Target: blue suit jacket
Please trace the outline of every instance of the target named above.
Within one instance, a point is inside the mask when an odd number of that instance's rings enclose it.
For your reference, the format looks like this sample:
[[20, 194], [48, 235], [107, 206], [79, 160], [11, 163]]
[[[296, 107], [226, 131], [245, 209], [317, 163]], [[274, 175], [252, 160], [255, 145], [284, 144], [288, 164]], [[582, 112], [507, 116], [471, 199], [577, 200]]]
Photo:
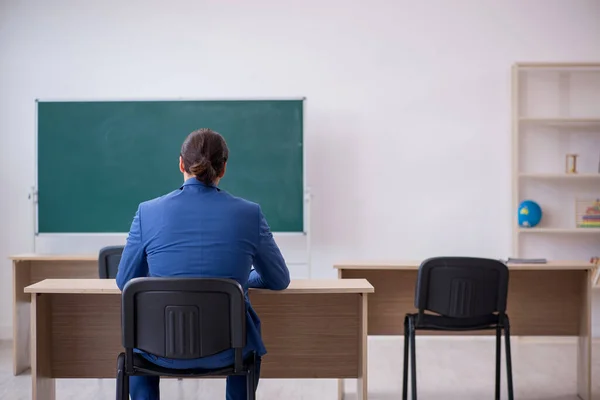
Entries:
[[[266, 353], [260, 331], [260, 320], [250, 305], [247, 294], [248, 287], [284, 290], [290, 283], [289, 271], [262, 212], [259, 205], [233, 196], [215, 186], [206, 185], [194, 178], [186, 180], [180, 189], [159, 198], [140, 204], [133, 221], [118, 269], [117, 284], [121, 290], [129, 280], [138, 277], [162, 277], [175, 276], [229, 278], [238, 281], [246, 292], [247, 320], [247, 344], [245, 352], [254, 351], [261, 356]], [[233, 363], [233, 351], [227, 351], [201, 360], [177, 361], [150, 357], [155, 363], [174, 368], [216, 368]]]

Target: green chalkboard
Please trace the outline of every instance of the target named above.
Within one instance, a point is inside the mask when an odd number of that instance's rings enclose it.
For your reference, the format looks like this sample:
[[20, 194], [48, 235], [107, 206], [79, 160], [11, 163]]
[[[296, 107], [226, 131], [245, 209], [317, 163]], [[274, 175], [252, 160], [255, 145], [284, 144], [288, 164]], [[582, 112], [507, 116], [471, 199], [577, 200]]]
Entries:
[[178, 165], [180, 147], [186, 135], [197, 128], [208, 127], [224, 135], [230, 149], [227, 172], [219, 187], [235, 195], [259, 203], [274, 232], [303, 232], [304, 187], [303, 174], [303, 100], [238, 100], [232, 101], [135, 101], [37, 102], [38, 134], [38, 233], [112, 233], [127, 232], [139, 203], [178, 189], [183, 181]]

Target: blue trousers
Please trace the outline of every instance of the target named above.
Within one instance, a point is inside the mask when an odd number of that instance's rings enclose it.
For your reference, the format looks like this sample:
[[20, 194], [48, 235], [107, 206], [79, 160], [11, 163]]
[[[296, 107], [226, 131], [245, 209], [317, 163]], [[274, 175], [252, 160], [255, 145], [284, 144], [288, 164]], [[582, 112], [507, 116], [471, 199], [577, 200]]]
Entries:
[[[153, 376], [129, 376], [130, 394], [131, 400], [159, 400], [160, 398], [159, 386], [160, 378]], [[247, 393], [246, 376], [231, 376], [227, 378], [226, 385], [226, 400], [247, 400]], [[257, 388], [260, 374], [261, 357], [256, 357], [256, 380], [255, 385]]]

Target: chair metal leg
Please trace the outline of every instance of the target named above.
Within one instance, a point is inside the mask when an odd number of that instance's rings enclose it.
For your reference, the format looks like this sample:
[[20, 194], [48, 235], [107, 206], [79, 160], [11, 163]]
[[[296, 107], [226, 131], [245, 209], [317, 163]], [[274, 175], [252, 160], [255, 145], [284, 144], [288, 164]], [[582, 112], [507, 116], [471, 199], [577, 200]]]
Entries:
[[257, 387], [258, 383], [257, 368], [257, 356], [254, 352], [252, 358], [253, 356], [252, 377], [252, 389], [253, 387], [252, 394], [252, 400], [254, 400], [256, 396]]
[[498, 326], [496, 329], [496, 357], [495, 374], [496, 372], [495, 379], [495, 400], [500, 400], [500, 395], [501, 391], [500, 387], [501, 383], [501, 338], [502, 327]]
[[412, 316], [409, 319], [410, 349], [411, 347], [411, 390], [412, 394], [411, 396], [412, 400], [417, 400], [417, 379], [416, 372], [417, 374], [416, 367], [416, 342], [415, 322]]
[[246, 375], [246, 386], [247, 396], [247, 400], [251, 400], [253, 399], [252, 394], [252, 386], [251, 382], [252, 378], [252, 373], [253, 372], [249, 371], [248, 372]]
[[116, 391], [116, 400], [129, 400], [129, 387], [128, 383], [129, 379], [125, 371], [125, 354], [119, 354], [117, 362], [117, 368]]
[[123, 382], [123, 400], [129, 400], [130, 396], [130, 392], [129, 377], [125, 372]]
[[512, 368], [511, 348], [510, 343], [510, 324], [508, 316], [505, 316], [504, 319], [505, 343], [506, 359], [507, 377], [508, 391], [508, 400], [514, 400]]
[[409, 354], [409, 325], [408, 316], [405, 316], [404, 323], [404, 352], [403, 383], [402, 400], [408, 400], [408, 372], [409, 364], [408, 366]]
[[247, 395], [247, 400], [255, 400], [256, 384], [255, 386], [256, 367], [255, 360], [253, 360], [250, 366], [249, 371], [246, 375]]
[[122, 398], [123, 375], [124, 371], [121, 367], [122, 362], [121, 361], [121, 356], [119, 356], [118, 359], [117, 364], [116, 385], [116, 400], [127, 400]]

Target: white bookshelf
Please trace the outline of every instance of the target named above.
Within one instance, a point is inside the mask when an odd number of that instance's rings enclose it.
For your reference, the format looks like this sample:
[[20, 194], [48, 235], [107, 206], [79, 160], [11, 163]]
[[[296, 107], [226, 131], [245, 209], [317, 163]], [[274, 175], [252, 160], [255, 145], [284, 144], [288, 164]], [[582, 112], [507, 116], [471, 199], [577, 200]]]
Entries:
[[[600, 256], [600, 228], [577, 228], [575, 216], [575, 202], [582, 199], [589, 200], [600, 198], [600, 64], [523, 63], [513, 66], [513, 252], [515, 257], [539, 257], [551, 259], [576, 259], [588, 262], [591, 256]], [[533, 228], [523, 228], [518, 225], [517, 212], [519, 203], [524, 200], [533, 200], [541, 206], [543, 215], [541, 223]], [[566, 173], [566, 154], [578, 154], [576, 174]]]

